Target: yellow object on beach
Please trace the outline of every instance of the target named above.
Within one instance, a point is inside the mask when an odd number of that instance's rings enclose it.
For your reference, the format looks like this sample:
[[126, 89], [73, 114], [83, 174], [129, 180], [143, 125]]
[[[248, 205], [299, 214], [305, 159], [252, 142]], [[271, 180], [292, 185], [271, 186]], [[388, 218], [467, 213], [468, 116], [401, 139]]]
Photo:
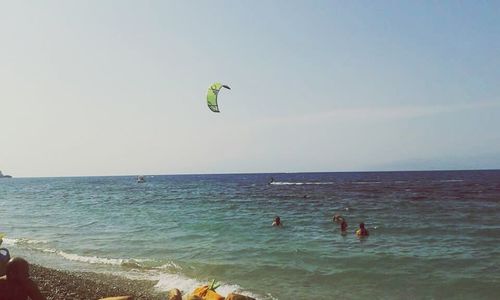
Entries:
[[209, 288], [210, 287], [206, 285], [201, 287], [196, 288], [192, 294], [200, 297], [204, 300], [223, 300], [226, 298], [218, 294], [213, 290]]

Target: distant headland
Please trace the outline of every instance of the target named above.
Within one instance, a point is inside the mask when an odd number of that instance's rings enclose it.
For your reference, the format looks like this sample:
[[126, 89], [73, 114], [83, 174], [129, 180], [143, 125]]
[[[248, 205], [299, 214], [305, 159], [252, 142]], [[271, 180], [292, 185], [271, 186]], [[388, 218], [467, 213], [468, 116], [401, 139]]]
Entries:
[[4, 175], [1, 170], [0, 172], [0, 178], [12, 178], [12, 176], [8, 175]]

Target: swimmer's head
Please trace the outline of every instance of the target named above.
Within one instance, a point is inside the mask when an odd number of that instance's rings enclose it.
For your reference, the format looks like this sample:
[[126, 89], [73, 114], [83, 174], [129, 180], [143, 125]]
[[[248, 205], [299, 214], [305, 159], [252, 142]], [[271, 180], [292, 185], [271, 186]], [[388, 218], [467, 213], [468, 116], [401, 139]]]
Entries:
[[14, 257], [9, 260], [9, 261], [6, 266], [6, 271], [7, 279], [12, 280], [24, 280], [28, 278], [29, 278], [29, 264], [25, 259], [18, 257]]

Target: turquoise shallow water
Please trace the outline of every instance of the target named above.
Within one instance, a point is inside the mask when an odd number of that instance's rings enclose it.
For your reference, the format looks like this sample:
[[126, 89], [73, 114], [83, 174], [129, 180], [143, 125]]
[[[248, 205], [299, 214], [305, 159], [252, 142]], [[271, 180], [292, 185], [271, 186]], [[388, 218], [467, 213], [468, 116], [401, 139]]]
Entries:
[[[147, 278], [158, 280], [157, 289], [167, 290], [173, 287], [189, 290], [214, 278], [225, 283], [220, 289], [221, 294], [236, 290], [264, 299], [367, 299], [497, 299], [500, 288], [500, 171], [327, 173], [147, 176], [145, 184], [136, 183], [135, 177], [105, 177], [0, 179], [0, 231], [7, 234], [4, 244], [12, 253], [49, 267], [117, 273], [133, 278]], [[349, 224], [349, 234], [342, 237], [332, 219], [333, 213], [342, 213]], [[364, 240], [357, 239], [352, 233], [363, 220], [372, 234]], [[280, 215], [284, 225], [283, 229], [271, 227], [274, 215]], [[272, 176], [274, 184], [267, 184]]]

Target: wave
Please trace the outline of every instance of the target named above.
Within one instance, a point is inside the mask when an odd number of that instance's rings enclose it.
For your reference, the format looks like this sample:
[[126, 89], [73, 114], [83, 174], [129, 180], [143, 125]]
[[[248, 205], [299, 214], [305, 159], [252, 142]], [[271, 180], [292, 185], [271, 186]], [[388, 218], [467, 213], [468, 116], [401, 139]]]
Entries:
[[[185, 292], [189, 292], [202, 285], [208, 284], [206, 282], [187, 277], [179, 273], [183, 268], [174, 262], [170, 261], [158, 266], [154, 266], [155, 261], [150, 259], [128, 258], [113, 258], [94, 256], [86, 256], [67, 252], [53, 248], [40, 246], [42, 244], [47, 244], [49, 241], [39, 240], [33, 240], [22, 238], [18, 239], [12, 238], [3, 238], [5, 245], [10, 246], [16, 245], [34, 251], [56, 255], [66, 260], [80, 263], [84, 263], [96, 265], [104, 265], [124, 267], [123, 271], [117, 273], [131, 279], [141, 279], [157, 281], [155, 288], [160, 291], [167, 291], [173, 288], [177, 288]], [[232, 292], [241, 293], [252, 297], [256, 299], [276, 299], [270, 295], [262, 297], [243, 290], [239, 285], [224, 283], [217, 289], [219, 294], [226, 295]]]
[[115, 265], [120, 266], [139, 267], [143, 266], [140, 263], [148, 260], [134, 259], [110, 258], [94, 256], [82, 256], [77, 254], [67, 253], [63, 251], [55, 251], [54, 253], [68, 260], [93, 264]]
[[336, 183], [334, 182], [272, 182], [269, 184], [274, 185], [332, 185]]
[[110, 265], [137, 268], [141, 269], [145, 268], [143, 263], [151, 260], [146, 259], [128, 258], [110, 258], [94, 256], [84, 256], [72, 253], [68, 253], [61, 250], [50, 248], [30, 248], [33, 250], [37, 250], [46, 253], [52, 253], [62, 257], [67, 260], [77, 262], [81, 262], [91, 264]]
[[125, 266], [143, 268], [142, 262], [143, 263], [151, 260], [146, 259], [134, 259], [110, 258], [94, 256], [84, 256], [76, 254], [64, 252], [64, 251], [52, 248], [40, 247], [41, 244], [46, 244], [50, 242], [43, 240], [34, 240], [22, 238], [16, 239], [4, 238], [4, 246], [12, 246], [14, 245], [29, 249], [30, 250], [37, 251], [45, 253], [55, 254], [68, 260], [78, 262], [82, 262], [92, 264], [112, 265], [119, 266]]
[[173, 262], [169, 262], [167, 263], [157, 267], [154, 267], [154, 269], [162, 270], [166, 270], [173, 269], [182, 270], [182, 267], [178, 265]]
[[38, 240], [23, 238], [15, 239], [17, 238], [5, 238], [4, 236], [3, 241], [3, 245], [6, 246], [18, 245], [20, 246], [25, 245], [29, 245], [46, 244], [50, 242], [46, 240]]
[[443, 182], [441, 183], [452, 182], [464, 182], [464, 180], [460, 179], [449, 179], [447, 180], [439, 180], [436, 182]]

